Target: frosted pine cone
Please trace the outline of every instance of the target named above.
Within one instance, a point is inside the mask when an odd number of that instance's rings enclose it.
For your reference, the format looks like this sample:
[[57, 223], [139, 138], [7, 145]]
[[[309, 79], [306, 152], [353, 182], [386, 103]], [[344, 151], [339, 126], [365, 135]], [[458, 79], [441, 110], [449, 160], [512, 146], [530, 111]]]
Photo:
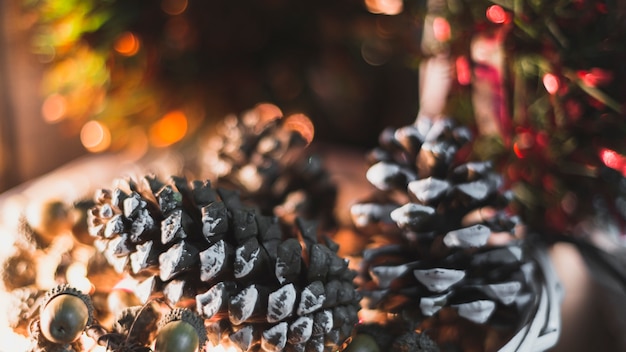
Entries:
[[[501, 178], [494, 173], [489, 162], [468, 162], [458, 153], [471, 138], [469, 130], [456, 126], [450, 119], [432, 123], [385, 130], [380, 138], [381, 146], [370, 154], [371, 165], [366, 177], [383, 195], [376, 195], [385, 202], [368, 201], [356, 204], [351, 209], [355, 225], [372, 233], [372, 245], [364, 252], [359, 280], [365, 304], [368, 308], [412, 318], [416, 328], [425, 329], [439, 342], [447, 342], [451, 339], [460, 338], [462, 330], [476, 329], [475, 326], [494, 325], [509, 327], [511, 333], [527, 316], [529, 308], [535, 299], [534, 275], [534, 263], [527, 258], [525, 245], [516, 232], [519, 227], [518, 218], [509, 214], [506, 209], [512, 195], [503, 191]], [[444, 326], [453, 320], [460, 322], [454, 335]], [[390, 227], [394, 230], [379, 232]]]
[[310, 120], [302, 114], [296, 114], [283, 118], [281, 109], [271, 104], [260, 104], [238, 117], [233, 115], [227, 116], [219, 125], [202, 152], [200, 164], [202, 178], [208, 178], [218, 186], [238, 189], [244, 202], [260, 208], [262, 215], [274, 214], [292, 222], [295, 216], [320, 220], [323, 227], [334, 225], [333, 213], [337, 190], [336, 186], [323, 166], [322, 161], [307, 148], [313, 139], [314, 128]]
[[245, 351], [257, 350], [261, 344], [266, 350], [319, 351], [339, 345], [349, 336], [357, 319], [359, 297], [353, 283], [355, 272], [349, 269], [347, 261], [336, 256], [337, 245], [317, 232], [317, 222], [297, 219], [296, 226], [282, 226], [274, 216], [262, 216], [254, 209], [243, 206], [236, 191], [211, 187], [211, 183], [172, 178], [167, 184], [152, 177], [145, 177], [140, 184], [130, 181], [112, 191], [100, 190], [90, 216], [90, 232], [97, 237], [96, 244], [118, 270], [127, 272], [140, 279], [136, 294], [146, 303], [150, 297], [162, 296], [172, 305], [195, 308], [209, 326], [208, 337], [212, 343], [233, 344]]

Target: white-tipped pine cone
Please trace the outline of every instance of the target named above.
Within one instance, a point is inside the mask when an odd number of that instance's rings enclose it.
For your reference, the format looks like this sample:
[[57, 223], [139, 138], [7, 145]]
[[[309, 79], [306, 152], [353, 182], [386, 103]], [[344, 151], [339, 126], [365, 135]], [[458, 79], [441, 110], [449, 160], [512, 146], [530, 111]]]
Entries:
[[372, 164], [365, 177], [383, 194], [354, 205], [351, 210], [356, 227], [370, 232], [373, 244], [364, 252], [359, 279], [360, 290], [364, 298], [363, 303], [369, 309], [398, 314], [413, 321], [416, 328], [425, 329], [439, 342], [446, 342], [446, 333], [437, 327], [452, 316], [466, 326], [495, 326], [509, 328], [512, 334], [527, 318], [531, 307], [536, 304], [535, 263], [528, 258], [526, 244], [516, 231], [519, 227], [518, 217], [509, 214], [507, 206], [512, 193], [504, 191], [501, 178], [493, 170], [489, 162], [467, 162], [459, 152], [472, 138], [468, 129], [456, 126], [451, 120], [441, 120], [430, 124], [414, 125], [385, 130], [380, 137], [380, 146], [369, 155]]
[[356, 273], [348, 268], [347, 261], [337, 256], [337, 245], [318, 232], [316, 221], [297, 219], [295, 226], [281, 224], [275, 217], [260, 215], [257, 210], [243, 206], [237, 191], [211, 187], [210, 182], [192, 181], [175, 177], [164, 183], [153, 177], [144, 177], [140, 184], [128, 180], [112, 191], [100, 190], [96, 196], [96, 205], [90, 212], [89, 227], [92, 235], [97, 237], [96, 245], [120, 272], [127, 272], [141, 280], [136, 293], [143, 302], [162, 295], [171, 305], [192, 308], [203, 317], [208, 328], [208, 337], [212, 344], [234, 344], [244, 351], [256, 351], [260, 347], [272, 351], [322, 351], [334, 348], [349, 336], [357, 320], [359, 297], [353, 282]]

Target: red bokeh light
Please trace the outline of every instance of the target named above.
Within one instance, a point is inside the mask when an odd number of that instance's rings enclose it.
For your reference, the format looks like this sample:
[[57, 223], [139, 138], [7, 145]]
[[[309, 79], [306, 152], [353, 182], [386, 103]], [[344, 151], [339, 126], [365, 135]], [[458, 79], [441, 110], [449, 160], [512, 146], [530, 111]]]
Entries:
[[460, 85], [469, 85], [471, 82], [471, 69], [470, 64], [466, 56], [461, 56], [456, 59], [456, 69], [457, 79]]
[[488, 7], [486, 11], [486, 16], [488, 20], [494, 23], [498, 24], [502, 24], [510, 22], [510, 19], [508, 14], [507, 13], [501, 6], [497, 5], [493, 5], [489, 7]]

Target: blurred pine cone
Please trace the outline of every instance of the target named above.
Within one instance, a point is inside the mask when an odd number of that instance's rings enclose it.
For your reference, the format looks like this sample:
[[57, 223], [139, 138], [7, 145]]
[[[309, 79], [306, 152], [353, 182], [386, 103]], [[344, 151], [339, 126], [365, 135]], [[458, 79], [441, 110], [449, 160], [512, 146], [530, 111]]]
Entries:
[[[516, 231], [520, 229], [518, 218], [509, 214], [507, 206], [512, 197], [511, 192], [504, 192], [500, 176], [494, 173], [489, 162], [468, 162], [464, 147], [469, 145], [471, 134], [468, 129], [456, 126], [452, 120], [444, 119], [432, 123], [422, 120], [419, 124], [385, 130], [380, 136], [380, 146], [368, 155], [372, 164], [366, 176], [381, 194], [353, 206], [351, 210], [356, 227], [370, 233], [371, 245], [363, 254], [359, 278], [360, 288], [366, 308], [389, 313], [395, 313], [412, 323], [411, 328], [424, 330], [440, 344], [457, 343], [470, 350], [472, 344], [481, 346], [477, 350], [489, 349], [484, 346], [488, 330], [483, 326], [495, 326], [511, 335], [528, 317], [529, 308], [535, 300], [534, 264], [527, 256], [525, 243]], [[469, 343], [465, 335], [471, 335], [475, 341]]]
[[265, 215], [274, 214], [289, 222], [293, 222], [295, 216], [319, 220], [322, 227], [327, 228], [335, 225], [333, 214], [337, 191], [335, 184], [324, 167], [321, 159], [310, 151], [309, 144], [313, 141], [314, 128], [310, 120], [302, 114], [296, 114], [283, 118], [282, 111], [273, 104], [260, 104], [239, 116], [229, 115], [217, 126], [215, 131], [201, 151], [199, 170], [202, 179], [209, 178], [216, 186], [239, 189], [243, 203], [253, 204]]
[[96, 205], [90, 212], [89, 227], [92, 235], [97, 237], [95, 244], [118, 270], [128, 272], [141, 280], [136, 291], [143, 303], [152, 297], [162, 296], [172, 305], [195, 308], [209, 326], [208, 335], [212, 343], [233, 344], [245, 351], [256, 350], [260, 344], [267, 350], [319, 351], [339, 345], [348, 337], [356, 323], [359, 297], [352, 282], [356, 273], [348, 268], [348, 262], [336, 255], [337, 245], [319, 233], [316, 222], [297, 218], [294, 226], [282, 224], [273, 216], [260, 215], [257, 210], [243, 205], [237, 191], [211, 187], [211, 182], [189, 181], [174, 176], [167, 183], [149, 175], [137, 183], [128, 179], [112, 191], [100, 190], [96, 196]]

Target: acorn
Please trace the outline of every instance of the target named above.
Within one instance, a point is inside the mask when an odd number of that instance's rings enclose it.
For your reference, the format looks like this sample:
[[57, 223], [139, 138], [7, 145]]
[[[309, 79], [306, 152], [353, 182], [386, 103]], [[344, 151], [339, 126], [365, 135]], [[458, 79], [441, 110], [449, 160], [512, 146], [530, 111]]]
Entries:
[[342, 352], [376, 352], [388, 350], [406, 352], [440, 352], [440, 348], [437, 345], [427, 334], [413, 330], [407, 329], [405, 324], [397, 322], [386, 322], [385, 324], [375, 323], [362, 323], [355, 328], [355, 333], [344, 345]]
[[77, 340], [85, 329], [85, 328], [93, 323], [93, 316], [94, 308], [90, 297], [68, 285], [60, 285], [47, 292], [40, 307], [40, 317], [39, 324], [41, 333], [47, 341], [57, 344], [69, 344]]
[[380, 349], [375, 339], [371, 335], [367, 334], [358, 334], [352, 338], [348, 345], [342, 352], [380, 352]]
[[175, 308], [167, 314], [160, 322], [155, 344], [154, 352], [196, 352], [203, 351], [207, 340], [207, 335], [203, 319], [191, 310], [184, 308]]

